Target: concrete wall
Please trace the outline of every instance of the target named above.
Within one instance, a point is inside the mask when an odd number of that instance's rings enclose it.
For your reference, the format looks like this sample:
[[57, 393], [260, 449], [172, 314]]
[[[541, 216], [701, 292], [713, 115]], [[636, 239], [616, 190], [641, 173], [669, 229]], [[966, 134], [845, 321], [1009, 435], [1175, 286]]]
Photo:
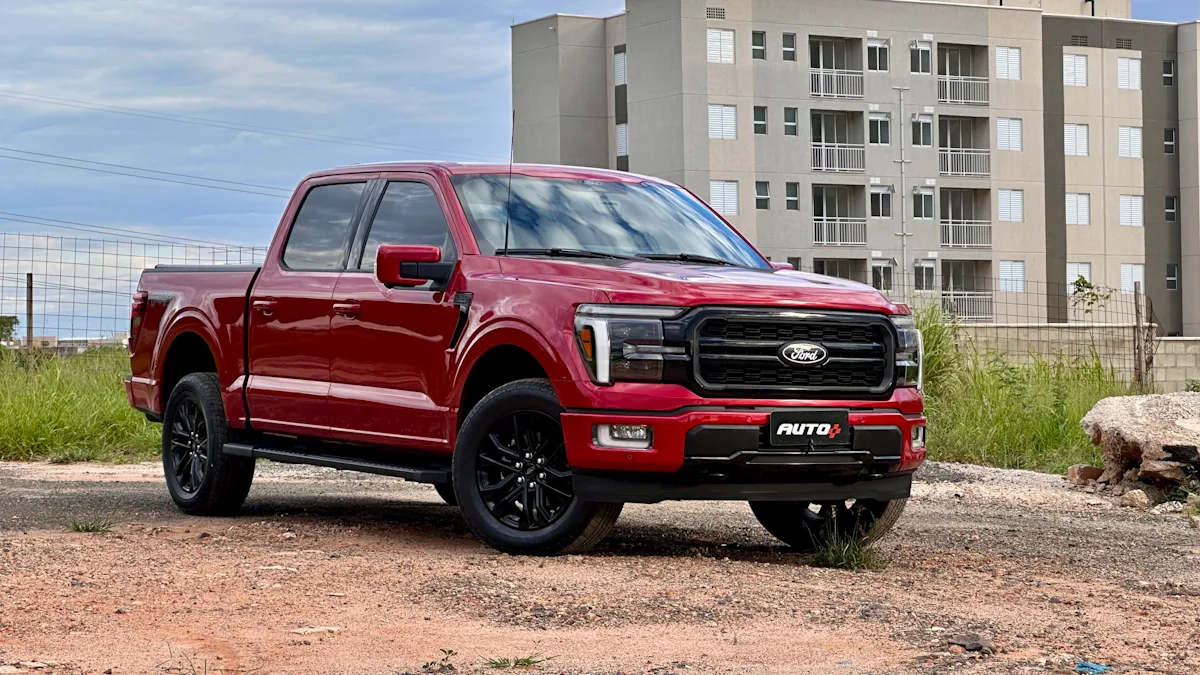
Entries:
[[1200, 338], [1163, 338], [1158, 341], [1153, 374], [1156, 387], [1160, 391], [1166, 393], [1186, 390], [1189, 381], [1200, 381]]

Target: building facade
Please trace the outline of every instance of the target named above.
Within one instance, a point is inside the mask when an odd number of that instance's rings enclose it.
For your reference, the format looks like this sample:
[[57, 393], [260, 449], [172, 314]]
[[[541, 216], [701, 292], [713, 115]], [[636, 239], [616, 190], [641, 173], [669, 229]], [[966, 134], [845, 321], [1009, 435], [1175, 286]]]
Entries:
[[[797, 268], [867, 281], [909, 302], [934, 296], [966, 319], [1064, 321], [1072, 316], [1068, 292], [1080, 275], [1099, 286], [1144, 289], [1165, 332], [1200, 334], [1200, 291], [1188, 292], [1184, 281], [1200, 277], [1200, 162], [1197, 158], [1198, 23], [1176, 25], [1130, 20], [1130, 0], [1000, 0], [948, 3], [896, 0], [627, 0], [625, 13], [605, 18], [556, 15], [513, 26], [513, 88], [516, 160], [616, 168], [671, 179], [703, 197], [772, 259], [789, 261]], [[1021, 302], [1019, 297], [1037, 290], [1042, 300]]]

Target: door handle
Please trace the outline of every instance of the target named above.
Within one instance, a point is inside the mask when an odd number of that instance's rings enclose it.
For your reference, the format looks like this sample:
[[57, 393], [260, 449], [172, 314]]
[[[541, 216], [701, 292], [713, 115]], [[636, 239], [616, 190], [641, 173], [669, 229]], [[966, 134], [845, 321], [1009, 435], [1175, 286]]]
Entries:
[[347, 318], [353, 318], [361, 312], [361, 304], [353, 301], [346, 302], [333, 304], [333, 312], [337, 315]]
[[254, 309], [263, 313], [264, 315], [269, 316], [274, 313], [278, 306], [278, 301], [273, 299], [269, 299], [265, 300], [256, 300], [251, 303]]

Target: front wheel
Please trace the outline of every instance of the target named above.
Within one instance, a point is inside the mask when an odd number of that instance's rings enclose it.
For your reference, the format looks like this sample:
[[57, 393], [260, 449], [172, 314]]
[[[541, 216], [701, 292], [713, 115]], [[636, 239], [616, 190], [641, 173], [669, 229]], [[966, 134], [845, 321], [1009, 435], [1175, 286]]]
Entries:
[[549, 382], [542, 380], [521, 380], [501, 386], [482, 399], [466, 417], [457, 441], [453, 459], [454, 489], [464, 516], [471, 530], [490, 546], [510, 554], [551, 555], [581, 552], [595, 545], [611, 531], [622, 509], [623, 504], [586, 502], [576, 497], [560, 421], [562, 409]]
[[858, 539], [867, 543], [877, 540], [892, 528], [904, 509], [907, 499], [889, 501], [867, 500], [850, 500], [835, 502], [749, 502], [755, 516], [768, 532], [785, 543], [802, 552], [812, 552], [819, 549], [834, 537]]

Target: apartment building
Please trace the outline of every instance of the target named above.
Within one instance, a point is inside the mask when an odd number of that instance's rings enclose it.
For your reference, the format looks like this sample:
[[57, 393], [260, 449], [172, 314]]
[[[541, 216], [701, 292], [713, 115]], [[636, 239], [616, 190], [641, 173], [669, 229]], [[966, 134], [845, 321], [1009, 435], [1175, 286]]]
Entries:
[[516, 160], [607, 167], [662, 177], [683, 185], [704, 198], [770, 257], [806, 270], [867, 281], [905, 300], [938, 297], [966, 319], [992, 320], [1015, 296], [1040, 290], [1034, 313], [1020, 319], [1068, 321], [1071, 311], [1063, 290], [1080, 275], [1096, 284], [1131, 290], [1140, 281], [1166, 331], [1200, 335], [1200, 292], [1186, 292], [1186, 280], [1200, 278], [1200, 162], [1197, 158], [1198, 23], [1175, 25], [1130, 20], [1130, 0], [986, 0], [943, 3], [905, 0], [626, 0], [626, 12], [607, 18], [556, 15], [513, 26], [513, 87]]

